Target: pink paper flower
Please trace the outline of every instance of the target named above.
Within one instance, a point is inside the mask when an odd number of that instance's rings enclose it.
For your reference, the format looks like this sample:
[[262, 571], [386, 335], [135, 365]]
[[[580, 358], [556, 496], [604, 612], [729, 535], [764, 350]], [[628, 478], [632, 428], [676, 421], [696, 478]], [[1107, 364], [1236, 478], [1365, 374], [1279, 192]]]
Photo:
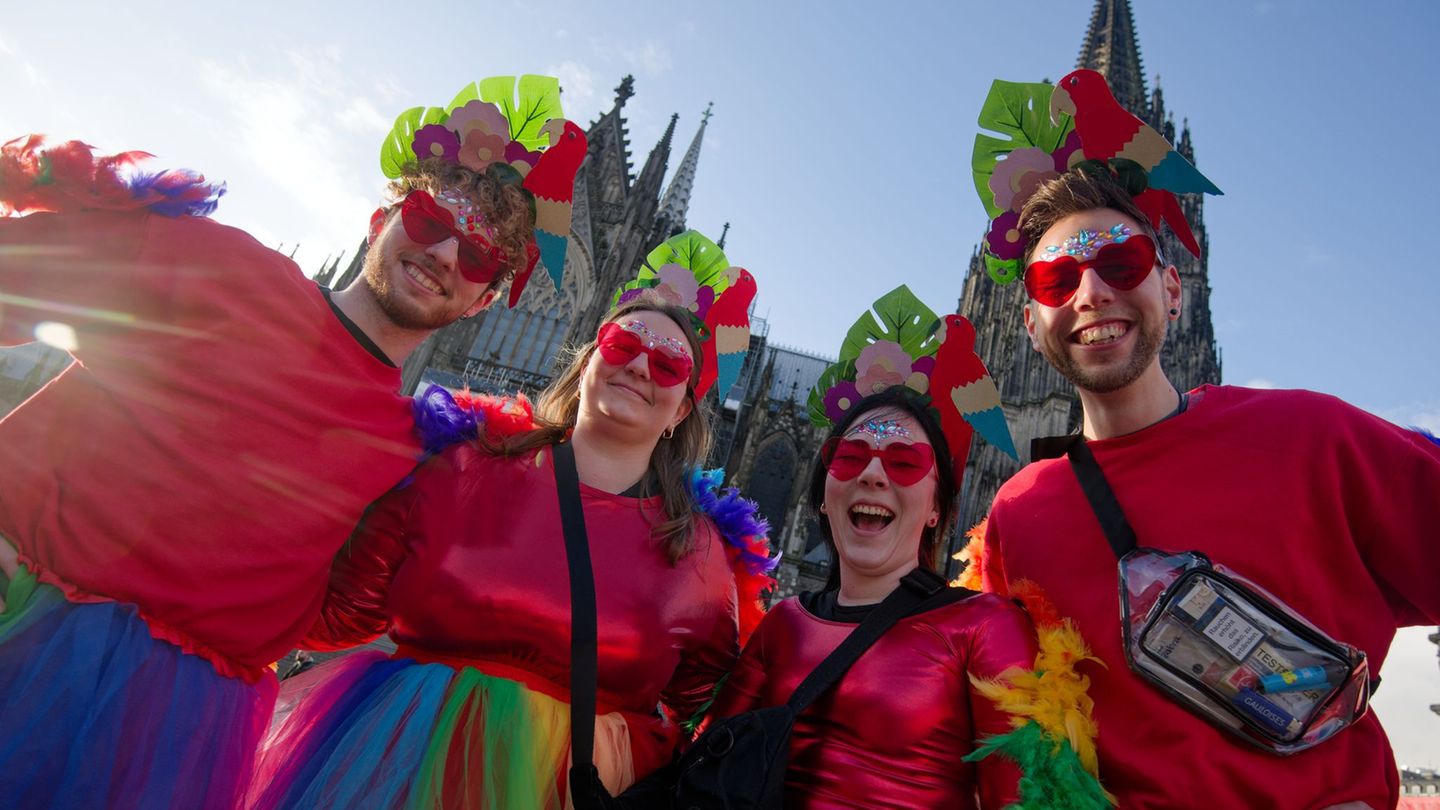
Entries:
[[494, 104], [477, 100], [473, 100], [454, 110], [446, 120], [445, 125], [456, 133], [462, 144], [471, 132], [478, 131], [501, 138], [507, 144], [510, 140], [509, 123]]
[[856, 360], [857, 379], [856, 387], [861, 394], [868, 395], [878, 393], [892, 386], [905, 384], [911, 374], [912, 362], [908, 353], [898, 344], [892, 341], [878, 341], [864, 348]]
[[506, 142], [499, 136], [477, 129], [466, 134], [463, 144], [458, 151], [458, 163], [475, 171], [482, 171], [492, 163], [503, 159]]
[[1018, 212], [1028, 198], [1042, 182], [1058, 175], [1054, 168], [1054, 157], [1036, 146], [1013, 150], [1005, 159], [998, 161], [987, 184], [994, 195], [995, 205], [1000, 208]]
[[694, 313], [698, 304], [697, 297], [699, 285], [691, 271], [677, 264], [665, 264], [658, 269], [657, 276], [660, 280], [656, 290], [669, 302], [686, 309]]

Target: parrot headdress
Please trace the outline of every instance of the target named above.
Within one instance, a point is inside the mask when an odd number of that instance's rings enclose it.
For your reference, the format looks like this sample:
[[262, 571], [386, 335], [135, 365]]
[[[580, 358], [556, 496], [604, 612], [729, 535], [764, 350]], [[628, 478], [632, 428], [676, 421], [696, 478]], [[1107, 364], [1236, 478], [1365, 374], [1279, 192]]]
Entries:
[[1026, 200], [1045, 182], [1085, 161], [1113, 172], [1157, 232], [1163, 220], [1181, 242], [1197, 258], [1201, 250], [1179, 205], [1176, 193], [1222, 193], [1158, 133], [1118, 103], [1101, 73], [1081, 68], [1064, 76], [1056, 85], [994, 81], [982, 107], [978, 123], [983, 129], [1006, 135], [977, 134], [972, 155], [974, 184], [991, 222], [982, 249], [988, 274], [997, 282], [1005, 285], [1020, 277], [1024, 269], [1020, 265], [1026, 246], [1019, 231], [1019, 214]]
[[437, 157], [492, 176], [522, 189], [530, 200], [535, 212], [535, 233], [527, 246], [528, 264], [511, 283], [508, 306], [515, 307], [537, 263], [542, 264], [558, 290], [562, 281], [570, 228], [574, 180], [588, 148], [584, 130], [563, 118], [558, 80], [551, 76], [492, 77], [467, 84], [446, 107], [415, 107], [401, 113], [382, 144], [380, 162], [386, 178], [400, 178], [404, 165], [415, 160]]
[[699, 232], [691, 230], [671, 237], [648, 254], [635, 279], [616, 290], [612, 305], [617, 306], [633, 300], [650, 300], [678, 306], [690, 311], [692, 323], [702, 342], [701, 372], [694, 394], [699, 398], [718, 382], [717, 390], [722, 402], [738, 378], [749, 344], [750, 329], [749, 308], [757, 290], [753, 276], [744, 268], [732, 267], [721, 248]]
[[976, 334], [973, 325], [961, 315], [939, 317], [902, 284], [876, 301], [852, 326], [841, 345], [838, 362], [823, 372], [809, 396], [808, 411], [811, 422], [822, 429], [840, 422], [860, 399], [903, 384], [927, 399], [946, 438], [958, 481], [962, 476], [973, 433], [977, 431], [992, 445], [1016, 458], [1013, 440], [1001, 407], [997, 386], [975, 351]]

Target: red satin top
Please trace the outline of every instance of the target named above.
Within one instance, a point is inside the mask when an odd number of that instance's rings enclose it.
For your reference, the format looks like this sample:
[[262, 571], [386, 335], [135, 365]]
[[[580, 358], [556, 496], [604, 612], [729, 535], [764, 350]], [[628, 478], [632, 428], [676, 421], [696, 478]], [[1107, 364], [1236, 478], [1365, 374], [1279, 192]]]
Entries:
[[[488, 455], [471, 444], [454, 446], [425, 466], [412, 484], [382, 497], [367, 515], [350, 544], [336, 557], [321, 617], [301, 646], [321, 650], [352, 646], [388, 631], [397, 643], [422, 659], [467, 665], [563, 699], [568, 696], [570, 669], [570, 589], [550, 451], [507, 459]], [[674, 725], [661, 723], [655, 707], [661, 702], [678, 717], [689, 718], [711, 697], [716, 683], [733, 666], [738, 652], [738, 617], [735, 581], [719, 533], [708, 518], [696, 516], [694, 550], [673, 566], [659, 540], [651, 539], [651, 527], [664, 518], [658, 497], [638, 500], [580, 485], [595, 577], [598, 625], [598, 704], [626, 713], [638, 779], [669, 760], [679, 735]]]
[[[1018, 768], [994, 754], [977, 765], [963, 762], [978, 737], [1010, 731], [1009, 717], [971, 689], [969, 677], [990, 678], [1011, 667], [1030, 668], [1037, 648], [1029, 618], [1014, 603], [988, 593], [901, 620], [864, 654], [837, 685], [799, 716], [791, 740], [785, 799], [786, 808], [997, 808], [1017, 799]], [[792, 597], [771, 610], [748, 645], [711, 711], [712, 718], [782, 704], [815, 667], [855, 628], [854, 624], [822, 620], [807, 611]]]
[[197, 217], [88, 212], [0, 219], [0, 346], [27, 342], [40, 322], [58, 321], [74, 329], [76, 362], [0, 423], [0, 530], [43, 581], [60, 587], [73, 602], [115, 601], [135, 604], [154, 634], [209, 659], [222, 674], [260, 679], [314, 621], [330, 562], [367, 506], [411, 472], [420, 453], [409, 399], [399, 395], [400, 373], [360, 344], [294, 262], [236, 229]]

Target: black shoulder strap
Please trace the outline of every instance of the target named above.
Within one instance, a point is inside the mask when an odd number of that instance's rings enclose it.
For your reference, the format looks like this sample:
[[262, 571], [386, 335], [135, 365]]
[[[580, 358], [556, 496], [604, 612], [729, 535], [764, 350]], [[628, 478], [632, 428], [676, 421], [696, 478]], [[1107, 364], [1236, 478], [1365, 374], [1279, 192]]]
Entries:
[[946, 581], [934, 572], [917, 568], [902, 578], [901, 585], [881, 602], [800, 684], [786, 703], [797, 715], [836, 683], [855, 662], [898, 621], [907, 616], [967, 598], [976, 592], [967, 589], [947, 587]]
[[571, 595], [571, 654], [570, 701], [572, 758], [571, 773], [572, 798], [578, 808], [587, 808], [593, 799], [590, 792], [595, 725], [595, 709], [598, 672], [596, 596], [584, 515], [579, 494], [579, 482], [572, 445], [568, 441], [552, 446], [553, 461], [563, 530], [565, 538]]
[[1084, 439], [1077, 435], [1069, 446], [1067, 454], [1069, 462], [1079, 481], [1081, 488], [1090, 504], [1117, 559], [1123, 557], [1138, 546], [1136, 534], [1126, 518], [1118, 500]]

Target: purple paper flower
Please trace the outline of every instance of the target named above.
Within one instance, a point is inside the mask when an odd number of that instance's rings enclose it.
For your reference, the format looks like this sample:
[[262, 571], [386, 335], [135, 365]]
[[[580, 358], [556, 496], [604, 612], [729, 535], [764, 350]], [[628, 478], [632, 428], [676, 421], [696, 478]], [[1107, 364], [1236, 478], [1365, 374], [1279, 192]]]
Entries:
[[1007, 211], [992, 221], [990, 229], [985, 238], [986, 247], [991, 254], [1003, 260], [1020, 259], [1023, 253], [1025, 243], [1018, 229], [1019, 213]]
[[862, 399], [861, 395], [853, 382], [847, 380], [843, 380], [838, 382], [825, 392], [823, 402], [826, 415], [833, 422], [840, 422], [852, 407]]
[[512, 141], [505, 147], [504, 160], [514, 168], [524, 177], [537, 165], [541, 157], [541, 152], [528, 150], [519, 141]]
[[1072, 158], [1082, 148], [1078, 132], [1072, 129], [1064, 142], [1052, 155], [1052, 164], [1055, 171], [1061, 174], [1069, 169], [1072, 159], [1077, 162], [1084, 159], [1083, 152]]
[[911, 372], [905, 383], [910, 388], [920, 394], [928, 393], [930, 377], [935, 367], [935, 358], [933, 355], [919, 358], [912, 363]]
[[460, 150], [460, 143], [457, 135], [445, 126], [436, 124], [430, 124], [420, 128], [416, 133], [411, 147], [418, 160], [434, 157], [439, 157], [452, 162], [456, 160]]

